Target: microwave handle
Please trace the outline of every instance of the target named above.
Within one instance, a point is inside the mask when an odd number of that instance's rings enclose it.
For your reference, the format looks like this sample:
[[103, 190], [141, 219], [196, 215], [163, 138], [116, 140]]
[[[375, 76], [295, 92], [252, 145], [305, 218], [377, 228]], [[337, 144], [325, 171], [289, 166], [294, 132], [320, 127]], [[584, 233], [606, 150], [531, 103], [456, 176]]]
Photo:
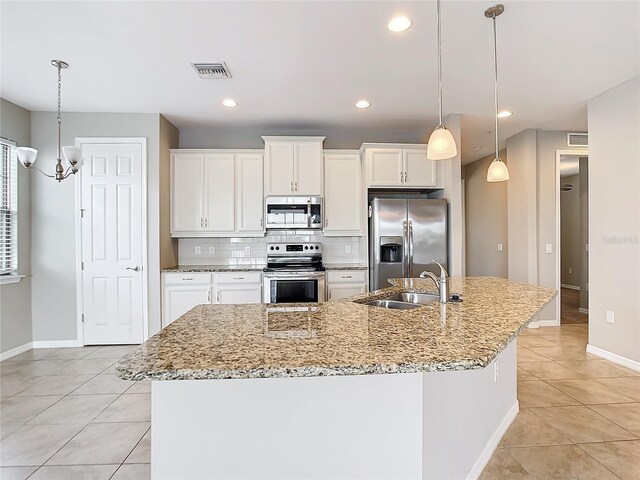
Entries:
[[307, 203], [307, 227], [310, 228], [311, 226], [311, 200], [308, 200]]

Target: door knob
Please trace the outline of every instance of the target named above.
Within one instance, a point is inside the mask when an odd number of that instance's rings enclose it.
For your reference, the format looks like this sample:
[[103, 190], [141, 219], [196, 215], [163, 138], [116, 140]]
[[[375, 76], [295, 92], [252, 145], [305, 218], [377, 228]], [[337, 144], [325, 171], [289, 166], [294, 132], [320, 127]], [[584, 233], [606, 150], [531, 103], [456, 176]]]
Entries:
[[133, 267], [126, 267], [127, 270], [131, 270], [137, 272], [141, 270], [141, 267], [137, 266]]

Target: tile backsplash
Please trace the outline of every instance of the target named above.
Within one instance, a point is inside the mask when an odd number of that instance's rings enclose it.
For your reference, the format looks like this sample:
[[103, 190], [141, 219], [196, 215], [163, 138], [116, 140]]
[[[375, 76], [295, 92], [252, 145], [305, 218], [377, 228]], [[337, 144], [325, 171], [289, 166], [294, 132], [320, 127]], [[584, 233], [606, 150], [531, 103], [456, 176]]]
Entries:
[[358, 263], [363, 261], [360, 257], [361, 237], [326, 237], [319, 233], [307, 235], [274, 235], [270, 234], [265, 237], [253, 238], [182, 238], [178, 240], [178, 259], [180, 265], [257, 265], [266, 264], [266, 243], [307, 242], [323, 243], [323, 262], [328, 263]]

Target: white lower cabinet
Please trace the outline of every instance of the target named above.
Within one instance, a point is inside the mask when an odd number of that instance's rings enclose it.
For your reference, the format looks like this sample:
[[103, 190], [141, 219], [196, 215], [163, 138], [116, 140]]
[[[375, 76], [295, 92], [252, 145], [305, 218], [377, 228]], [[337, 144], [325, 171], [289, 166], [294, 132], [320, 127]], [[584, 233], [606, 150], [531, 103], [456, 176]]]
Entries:
[[165, 327], [186, 313], [194, 307], [203, 304], [241, 304], [262, 303], [262, 272], [204, 273], [197, 273], [165, 272], [163, 276], [163, 290], [162, 327]]
[[336, 270], [326, 272], [327, 290], [327, 300], [338, 300], [367, 292], [367, 270]]

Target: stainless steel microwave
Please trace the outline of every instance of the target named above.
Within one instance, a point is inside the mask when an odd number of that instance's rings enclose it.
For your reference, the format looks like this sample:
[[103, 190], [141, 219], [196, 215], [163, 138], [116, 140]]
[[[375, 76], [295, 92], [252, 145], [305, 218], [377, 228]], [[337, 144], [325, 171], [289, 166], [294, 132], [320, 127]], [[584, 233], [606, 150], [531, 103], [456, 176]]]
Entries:
[[266, 229], [321, 229], [323, 225], [323, 218], [322, 197], [282, 196], [268, 196], [265, 201], [266, 215]]

